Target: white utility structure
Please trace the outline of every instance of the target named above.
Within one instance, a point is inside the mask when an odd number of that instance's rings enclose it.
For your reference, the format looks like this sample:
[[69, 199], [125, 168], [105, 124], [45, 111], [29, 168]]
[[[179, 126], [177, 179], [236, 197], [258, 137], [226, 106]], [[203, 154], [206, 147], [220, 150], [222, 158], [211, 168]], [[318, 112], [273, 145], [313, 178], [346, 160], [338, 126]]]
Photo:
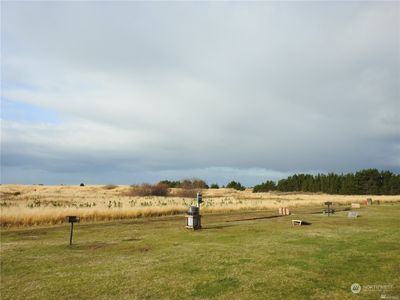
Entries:
[[186, 228], [194, 230], [201, 229], [201, 220], [200, 209], [200, 205], [203, 201], [201, 192], [198, 192], [197, 195], [196, 202], [196, 206], [190, 206], [187, 213], [186, 218]]

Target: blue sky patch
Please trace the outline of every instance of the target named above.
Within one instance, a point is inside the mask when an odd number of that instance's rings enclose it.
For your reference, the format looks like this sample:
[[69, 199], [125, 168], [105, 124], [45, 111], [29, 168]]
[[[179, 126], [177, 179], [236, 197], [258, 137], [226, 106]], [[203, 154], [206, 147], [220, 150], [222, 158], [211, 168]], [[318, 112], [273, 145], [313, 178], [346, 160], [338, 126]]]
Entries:
[[11, 121], [27, 122], [38, 123], [52, 123], [57, 124], [61, 121], [60, 117], [58, 113], [52, 110], [38, 106], [17, 101], [2, 98], [1, 103], [1, 119]]

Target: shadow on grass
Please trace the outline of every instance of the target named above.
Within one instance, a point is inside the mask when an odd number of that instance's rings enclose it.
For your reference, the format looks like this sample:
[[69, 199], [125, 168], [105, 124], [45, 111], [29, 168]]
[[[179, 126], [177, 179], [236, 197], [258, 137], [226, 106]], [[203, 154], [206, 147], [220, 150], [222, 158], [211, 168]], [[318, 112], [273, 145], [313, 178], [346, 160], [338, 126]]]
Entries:
[[304, 225], [312, 225], [312, 223], [307, 221], [302, 221], [301, 225], [303, 226]]
[[94, 242], [92, 243], [77, 243], [70, 245], [64, 246], [69, 250], [96, 250], [106, 248], [111, 246], [114, 245], [110, 243], [98, 242]]
[[272, 216], [268, 216], [258, 217], [242, 219], [230, 220], [225, 221], [228, 222], [233, 222], [248, 221], [252, 220], [267, 219], [282, 217], [283, 217], [285, 216], [278, 215], [274, 215]]
[[202, 230], [215, 229], [222, 229], [228, 227], [232, 227], [236, 225], [231, 224], [233, 225], [220, 225], [208, 226], [204, 227], [203, 225]]

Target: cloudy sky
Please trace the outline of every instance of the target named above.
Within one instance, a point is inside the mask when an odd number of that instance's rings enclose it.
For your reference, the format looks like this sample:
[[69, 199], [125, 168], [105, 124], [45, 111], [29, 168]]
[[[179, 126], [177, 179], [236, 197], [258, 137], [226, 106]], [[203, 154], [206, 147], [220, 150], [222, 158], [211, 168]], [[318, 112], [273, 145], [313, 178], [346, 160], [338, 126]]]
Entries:
[[111, 183], [128, 184], [189, 177], [199, 177], [222, 185], [233, 179], [251, 185], [270, 179], [275, 180], [297, 172], [353, 172], [363, 168], [377, 168], [400, 172], [400, 2], [90, 2], [9, 2], [1, 1], [1, 183], [20, 183], [74, 184], [82, 182], [98, 184]]

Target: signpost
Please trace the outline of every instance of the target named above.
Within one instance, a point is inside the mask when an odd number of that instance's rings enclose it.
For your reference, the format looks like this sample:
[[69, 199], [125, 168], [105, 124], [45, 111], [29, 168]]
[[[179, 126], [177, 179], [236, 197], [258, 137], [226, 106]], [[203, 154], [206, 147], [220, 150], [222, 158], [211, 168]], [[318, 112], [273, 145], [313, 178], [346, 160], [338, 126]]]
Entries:
[[70, 246], [72, 245], [73, 231], [74, 223], [80, 222], [80, 217], [76, 216], [68, 216], [64, 218], [66, 219], [65, 220], [70, 223], [71, 223], [70, 240]]
[[[328, 208], [327, 209], [328, 216], [329, 216], [331, 212], [330, 205], [332, 205], [332, 202], [326, 202], [323, 204], [327, 205]], [[333, 211], [332, 212], [333, 214]]]

